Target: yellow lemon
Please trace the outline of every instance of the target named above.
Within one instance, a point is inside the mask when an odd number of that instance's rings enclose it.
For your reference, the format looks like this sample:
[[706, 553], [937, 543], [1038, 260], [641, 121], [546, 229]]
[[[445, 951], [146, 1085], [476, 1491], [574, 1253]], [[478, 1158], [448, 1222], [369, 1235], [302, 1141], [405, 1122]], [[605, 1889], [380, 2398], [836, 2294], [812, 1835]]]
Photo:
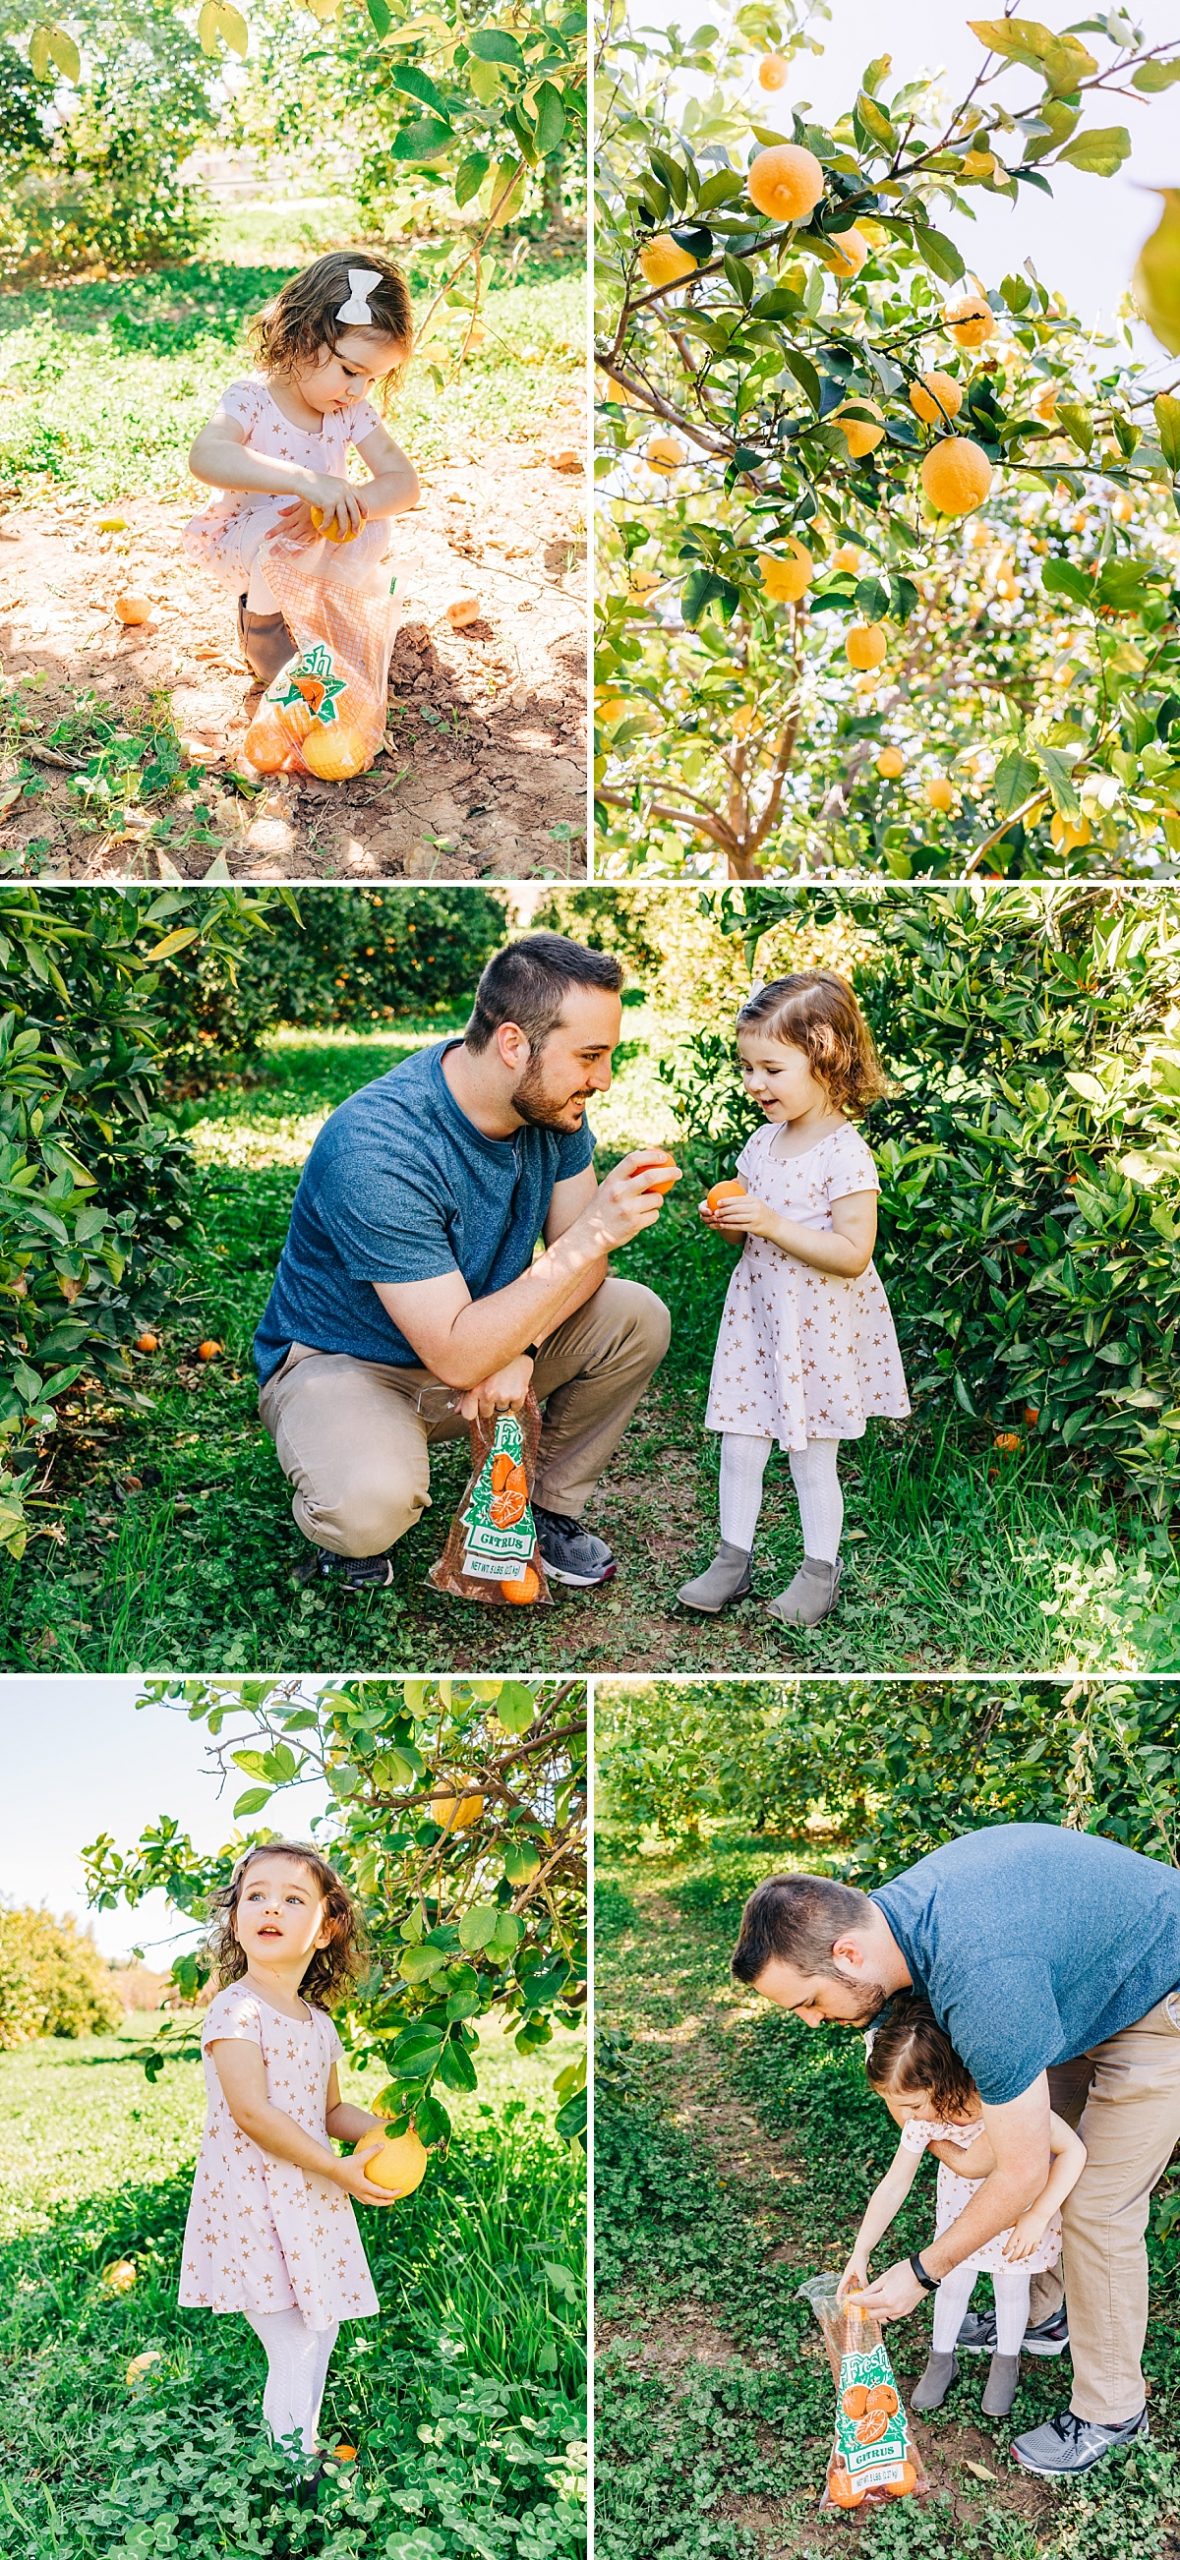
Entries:
[[681, 440], [673, 436], [657, 432], [650, 437], [644, 449], [643, 457], [649, 468], [662, 475], [670, 475], [684, 466], [688, 459], [688, 452]]
[[639, 565], [633, 565], [628, 571], [628, 584], [630, 592], [637, 596], [643, 596], [658, 588], [662, 582], [659, 573]]
[[864, 554], [858, 546], [849, 543], [840, 546], [833, 555], [831, 565], [833, 571], [859, 575], [864, 559]]
[[780, 55], [772, 54], [763, 57], [758, 66], [757, 79], [759, 86], [766, 92], [777, 92], [786, 84], [789, 66], [787, 60]]
[[981, 447], [970, 438], [952, 435], [940, 440], [924, 455], [919, 474], [928, 499], [938, 512], [955, 516], [968, 514], [983, 503], [992, 486], [993, 467]]
[[647, 283], [653, 288], [666, 287], [696, 272], [696, 259], [666, 232], [654, 236], [641, 250], [638, 263]]
[[1035, 411], [1039, 420], [1044, 423], [1054, 423], [1059, 393], [1058, 387], [1054, 383], [1042, 386], [1035, 403]]
[[909, 402], [917, 417], [928, 425], [940, 425], [954, 418], [962, 406], [963, 394], [960, 385], [945, 372], [934, 370], [923, 375], [919, 381], [910, 385]]
[[747, 192], [756, 208], [778, 224], [793, 224], [809, 216], [824, 192], [824, 170], [814, 154], [801, 145], [780, 143], [757, 152], [747, 174]]
[[905, 758], [901, 750], [895, 746], [885, 746], [875, 759], [875, 768], [879, 776], [888, 780], [899, 778], [905, 769]]
[[944, 307], [942, 314], [943, 325], [958, 345], [974, 349], [983, 345], [996, 333], [996, 319], [986, 299], [979, 295], [968, 295]]
[[924, 787], [924, 795], [929, 807], [945, 814], [952, 809], [954, 800], [954, 788], [948, 776], [937, 773], [929, 778]]
[[759, 570], [768, 598], [775, 602], [798, 602], [802, 597], [814, 574], [814, 561], [804, 545], [793, 536], [788, 536], [792, 558], [784, 560], [771, 553], [760, 553]]
[[124, 2259], [108, 2263], [102, 2271], [100, 2281], [107, 2290], [118, 2293], [127, 2292], [133, 2288], [137, 2280], [137, 2270], [133, 2262]]
[[879, 666], [885, 657], [887, 646], [887, 636], [881, 624], [854, 624], [846, 634], [845, 651], [848, 662], [854, 670], [865, 671]]
[[[884, 438], [885, 428], [880, 409], [875, 402], [858, 394], [852, 403], [846, 402], [831, 414], [833, 422], [839, 426], [844, 436], [850, 458], [854, 460], [862, 458], [873, 451]], [[868, 416], [845, 415], [850, 407], [869, 412]]]
[[1050, 834], [1053, 846], [1058, 852], [1066, 854], [1089, 845], [1092, 840], [1092, 829], [1090, 821], [1084, 813], [1075, 818], [1068, 818], [1060, 813], [1055, 813], [1051, 821]]
[[861, 273], [870, 253], [869, 245], [860, 229], [854, 227], [830, 238], [826, 243], [824, 262], [841, 281], [852, 280]]
[[597, 718], [600, 724], [605, 727], [613, 726], [624, 716], [628, 707], [625, 699], [617, 696], [608, 696], [597, 705]]
[[158, 2363], [162, 2360], [160, 2351], [145, 2351], [130, 2360], [125, 2371], [125, 2382], [130, 2388]]
[[461, 1778], [454, 1784], [448, 1780], [440, 1782], [431, 1795], [430, 1804], [431, 1815], [442, 1830], [448, 1833], [468, 1828], [480, 1819], [484, 1810], [484, 1799], [481, 1794], [468, 1792], [470, 1781]]
[[[427, 2168], [429, 2155], [416, 2132], [411, 2129], [398, 2136], [384, 2138], [380, 2149], [364, 2162], [365, 2173], [371, 2182], [401, 2196], [409, 2195], [421, 2182]], [[371, 2141], [374, 2136], [370, 2133], [363, 2141]]]

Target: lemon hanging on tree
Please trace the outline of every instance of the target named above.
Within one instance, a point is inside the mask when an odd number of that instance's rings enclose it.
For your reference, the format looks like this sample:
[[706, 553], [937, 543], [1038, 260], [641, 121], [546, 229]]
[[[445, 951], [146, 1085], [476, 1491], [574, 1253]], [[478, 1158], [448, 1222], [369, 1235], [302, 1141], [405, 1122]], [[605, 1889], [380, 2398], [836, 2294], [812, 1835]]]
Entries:
[[814, 154], [802, 145], [782, 144], [767, 147], [756, 154], [747, 174], [747, 192], [756, 209], [778, 224], [791, 225], [807, 218], [824, 195], [824, 169]]
[[985, 298], [980, 295], [968, 295], [944, 307], [942, 314], [943, 326], [958, 345], [973, 349], [986, 344], [996, 331], [996, 318]]
[[962, 406], [964, 392], [953, 377], [942, 371], [934, 370], [923, 374], [919, 381], [911, 384], [908, 395], [911, 408], [923, 423], [935, 426], [954, 420]]
[[993, 482], [993, 467], [984, 451], [972, 438], [950, 435], [935, 443], [922, 459], [920, 475], [926, 495], [932, 506], [942, 515], [959, 516], [972, 512], [986, 500]]
[[638, 264], [647, 282], [654, 289], [668, 286], [696, 273], [697, 260], [668, 233], [656, 234], [640, 251]]
[[[845, 439], [849, 456], [853, 460], [862, 459], [876, 449], [885, 436], [885, 423], [878, 404], [865, 396], [858, 394], [832, 412], [832, 422], [838, 426]], [[853, 415], [852, 411], [869, 413]]]
[[759, 553], [759, 570], [767, 596], [773, 602], [799, 602], [815, 574], [813, 557], [795, 536], [788, 539], [791, 557], [783, 559], [772, 553]]
[[845, 650], [849, 665], [859, 672], [871, 670], [880, 665], [886, 655], [887, 635], [879, 623], [867, 624], [853, 624], [846, 635]]

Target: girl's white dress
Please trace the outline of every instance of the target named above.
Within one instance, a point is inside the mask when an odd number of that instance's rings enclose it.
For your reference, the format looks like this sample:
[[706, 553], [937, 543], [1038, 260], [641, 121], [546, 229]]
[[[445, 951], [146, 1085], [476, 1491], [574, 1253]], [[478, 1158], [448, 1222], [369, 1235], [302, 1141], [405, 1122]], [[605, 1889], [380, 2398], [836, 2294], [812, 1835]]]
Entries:
[[324, 2120], [330, 2069], [344, 2048], [328, 2014], [313, 2007], [305, 2020], [290, 2019], [241, 1981], [217, 1993], [208, 2008], [201, 2037], [209, 2112], [197, 2161], [185, 2232], [179, 2293], [181, 2306], [265, 2314], [298, 2308], [310, 2329], [323, 2329], [342, 2319], [374, 2316], [380, 2309], [363, 2250], [351, 2199], [337, 2184], [268, 2153], [239, 2129], [230, 2113], [209, 2047], [219, 2038], [254, 2042], [263, 2051], [269, 2100], [330, 2151]]
[[[1061, 2216], [1055, 2213], [1033, 2254], [1013, 2263], [1002, 2254], [1012, 2227], [995, 2235], [960, 2264], [976, 2271], [1030, 2276], [1056, 2265], [1061, 2253]], [[963, 2125], [911, 2118], [901, 2130], [901, 2148], [921, 2153], [934, 2142], [946, 2142], [965, 2150], [976, 2142], [981, 2128], [978, 2124]], [[961, 2176], [939, 2160], [936, 2199], [936, 2239], [956, 2221], [977, 2191], [981, 2181]]]
[[[300, 464], [317, 472], [346, 477], [349, 447], [362, 444], [382, 422], [367, 400], [358, 400], [334, 416], [324, 416], [320, 430], [304, 430], [291, 423], [279, 409], [263, 376], [255, 376], [229, 386], [220, 405], [243, 426], [250, 447], [265, 455]], [[186, 552], [205, 566], [223, 587], [236, 596], [245, 593], [263, 538], [278, 522], [281, 510], [293, 503], [289, 494], [229, 490], [215, 492], [206, 506], [185, 526], [181, 542]]]
[[[706, 1428], [777, 1440], [782, 1449], [802, 1449], [811, 1438], [860, 1438], [870, 1416], [906, 1417], [911, 1412], [897, 1340], [885, 1292], [872, 1262], [857, 1279], [820, 1272], [764, 1238], [750, 1235], [730, 1280], [712, 1370], [706, 1414]], [[780, 1215], [820, 1231], [833, 1231], [832, 1203], [855, 1192], [880, 1190], [871, 1150], [854, 1126], [843, 1121], [803, 1153], [787, 1157], [775, 1151], [781, 1123], [756, 1129], [736, 1161], [749, 1190]]]

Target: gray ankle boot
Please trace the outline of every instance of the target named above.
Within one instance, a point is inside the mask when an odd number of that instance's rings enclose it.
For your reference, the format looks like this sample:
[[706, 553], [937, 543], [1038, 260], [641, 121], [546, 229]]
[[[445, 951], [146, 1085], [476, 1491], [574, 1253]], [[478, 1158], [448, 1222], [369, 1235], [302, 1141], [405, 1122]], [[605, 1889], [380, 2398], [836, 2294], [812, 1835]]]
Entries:
[[1004, 2417], [1010, 2412], [1019, 2382], [1020, 2364], [1019, 2354], [1005, 2355], [995, 2352], [991, 2358], [988, 2376], [981, 2403], [983, 2413], [992, 2417]]
[[959, 2369], [956, 2354], [937, 2354], [932, 2352], [922, 2375], [911, 2393], [910, 2404], [912, 2409], [921, 2413], [933, 2412], [942, 2406], [948, 2391], [958, 2377]]
[[717, 1614], [730, 1602], [744, 1596], [751, 1587], [751, 1551], [745, 1551], [723, 1540], [713, 1560], [704, 1573], [680, 1588], [677, 1597], [681, 1604], [702, 1613]]
[[768, 1604], [769, 1612], [783, 1623], [808, 1627], [816, 1625], [830, 1613], [834, 1606], [843, 1570], [842, 1564], [807, 1557], [785, 1592], [777, 1596]]

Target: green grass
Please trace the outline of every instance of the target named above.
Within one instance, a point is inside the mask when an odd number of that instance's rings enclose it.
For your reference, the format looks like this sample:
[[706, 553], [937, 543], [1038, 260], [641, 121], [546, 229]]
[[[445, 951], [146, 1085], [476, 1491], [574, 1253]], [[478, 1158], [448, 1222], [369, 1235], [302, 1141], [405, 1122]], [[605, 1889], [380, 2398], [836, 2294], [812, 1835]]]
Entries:
[[[79, 499], [97, 506], [196, 495], [187, 473], [187, 450], [229, 381], [253, 370], [246, 325], [299, 260], [266, 263], [261, 239], [252, 263], [210, 256], [176, 268], [100, 283], [61, 284], [0, 293], [0, 339], [8, 397], [0, 413], [0, 481], [27, 499]], [[514, 281], [500, 284], [487, 299], [485, 342], [440, 391], [427, 377], [427, 360], [458, 350], [465, 316], [449, 312], [390, 413], [391, 428], [417, 462], [427, 467], [481, 439], [534, 434], [539, 420], [580, 389], [585, 285], [577, 252], [556, 247], [522, 256]], [[424, 298], [410, 251], [410, 288]]]
[[[596, 2288], [596, 2560], [778, 2560], [839, 2550], [850, 2538], [884, 2560], [1166, 2560], [1180, 2524], [1180, 2319], [1177, 2302], [1180, 2231], [1152, 2244], [1153, 2298], [1147, 2361], [1152, 2397], [1152, 2444], [1063, 2492], [1019, 2474], [1006, 2451], [1011, 2436], [1055, 2411], [1064, 2398], [1060, 2365], [1025, 2365], [1012, 2424], [983, 2420], [978, 2406], [987, 2364], [971, 2358], [943, 2413], [920, 2428], [932, 2496], [855, 2520], [816, 2512], [830, 2443], [833, 2388], [819, 2333], [796, 2291], [807, 2275], [842, 2264], [871, 2186], [887, 2166], [897, 2137], [865, 2080], [858, 2036], [805, 2029], [731, 1984], [727, 1968], [744, 1896], [757, 1879], [805, 1845], [723, 1834], [702, 1855], [624, 1862], [601, 1833], [597, 1842], [595, 2228]], [[914, 2379], [927, 2352], [927, 2312], [889, 2332], [899, 2376]], [[898, 2231], [898, 2250], [916, 2248], [932, 2229], [933, 2182], [920, 2180]]]
[[[284, 1669], [343, 1659], [353, 1668], [419, 1670], [430, 1661], [489, 1670], [605, 1669], [744, 1670], [1174, 1668], [1179, 1613], [1176, 1568], [1163, 1533], [1044, 1444], [994, 1466], [987, 1433], [959, 1418], [933, 1412], [904, 1430], [877, 1424], [841, 1460], [847, 1500], [847, 1572], [838, 1614], [810, 1636], [780, 1628], [763, 1607], [798, 1562], [798, 1526], [786, 1468], [772, 1461], [751, 1598], [720, 1621], [692, 1620], [673, 1603], [677, 1585], [710, 1551], [715, 1529], [716, 1441], [701, 1430], [708, 1367], [730, 1256], [698, 1227], [694, 1179], [617, 1267], [661, 1290], [673, 1312], [673, 1349], [589, 1515], [620, 1553], [619, 1581], [596, 1594], [566, 1594], [545, 1612], [480, 1610], [436, 1594], [424, 1584], [466, 1477], [466, 1446], [452, 1443], [434, 1453], [433, 1508], [398, 1550], [395, 1588], [357, 1598], [297, 1586], [292, 1569], [303, 1551], [271, 1447], [258, 1422], [249, 1345], [281, 1248], [300, 1168], [326, 1111], [441, 1029], [437, 1021], [388, 1034], [283, 1033], [269, 1044], [256, 1082], [227, 1086], [185, 1113], [205, 1175], [184, 1285], [164, 1324], [162, 1353], [134, 1364], [150, 1410], [93, 1415], [59, 1450], [25, 1563], [0, 1566], [6, 1668]], [[593, 1117], [604, 1154], [673, 1133], [654, 1069], [656, 1025], [630, 1010], [614, 1088]], [[202, 1371], [191, 1353], [207, 1334], [224, 1343], [227, 1358]]]
[[[121, 2036], [39, 2043], [0, 2057], [0, 2553], [36, 2560], [213, 2560], [213, 2555], [323, 2554], [325, 2560], [453, 2560], [473, 2550], [492, 2560], [571, 2560], [578, 2547], [577, 2467], [582, 2433], [584, 2195], [581, 2157], [553, 2138], [542, 2093], [550, 2071], [523, 2062], [493, 2034], [481, 2063], [481, 2094], [456, 2103], [456, 2137], [415, 2196], [385, 2215], [359, 2215], [382, 2310], [380, 2320], [344, 2324], [329, 2376], [323, 2431], [359, 2445], [357, 2466], [322, 2488], [315, 2511], [296, 2509], [285, 2463], [260, 2441], [261, 2354], [242, 2321], [176, 2309], [179, 2251], [204, 2103], [200, 2064], [177, 2062], [152, 2086], [131, 2051], [151, 2021], [133, 2020]], [[111, 2295], [100, 2277], [114, 2258], [132, 2259], [138, 2278], [129, 2295]], [[124, 2379], [129, 2358], [154, 2349], [161, 2362], [131, 2390]], [[343, 2069], [344, 2093], [365, 2104], [364, 2076]], [[569, 2268], [570, 2284], [554, 2285], [545, 2268]]]

